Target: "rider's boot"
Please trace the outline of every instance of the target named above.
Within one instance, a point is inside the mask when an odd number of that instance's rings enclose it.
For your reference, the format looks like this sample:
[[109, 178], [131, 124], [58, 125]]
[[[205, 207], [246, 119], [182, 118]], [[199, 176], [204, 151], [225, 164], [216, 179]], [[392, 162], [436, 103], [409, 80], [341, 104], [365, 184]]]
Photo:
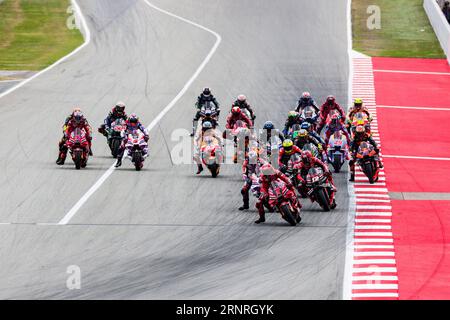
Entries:
[[198, 175], [199, 174], [203, 171], [203, 167], [202, 164], [201, 164], [196, 165], [198, 166], [198, 170], [196, 174]]

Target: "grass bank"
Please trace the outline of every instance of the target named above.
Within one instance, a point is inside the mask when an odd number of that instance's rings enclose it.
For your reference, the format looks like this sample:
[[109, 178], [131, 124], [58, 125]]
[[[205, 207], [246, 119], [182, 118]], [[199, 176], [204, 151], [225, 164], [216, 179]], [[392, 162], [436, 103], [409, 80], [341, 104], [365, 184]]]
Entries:
[[0, 70], [40, 70], [46, 67], [70, 52], [83, 43], [83, 38], [79, 30], [68, 28], [67, 21], [71, 21], [71, 14], [66, 12], [70, 5], [70, 0], [4, 0], [0, 2]]
[[[430, 24], [427, 16], [423, 8], [423, 0], [352, 0], [353, 43], [354, 49], [371, 56], [400, 57], [435, 58], [445, 58], [445, 55]], [[372, 5], [377, 5], [381, 10], [381, 29], [370, 30], [367, 26], [367, 20], [371, 14], [367, 14], [367, 8]]]

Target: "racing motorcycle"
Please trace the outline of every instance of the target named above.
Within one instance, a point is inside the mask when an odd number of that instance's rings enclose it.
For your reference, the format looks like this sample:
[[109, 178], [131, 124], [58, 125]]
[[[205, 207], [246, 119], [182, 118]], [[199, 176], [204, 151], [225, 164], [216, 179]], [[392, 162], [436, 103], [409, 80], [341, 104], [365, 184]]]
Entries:
[[[233, 137], [235, 153], [233, 157], [233, 162], [237, 164], [237, 161], [238, 157], [242, 159], [244, 158], [243, 156], [248, 146], [247, 140], [249, 136], [250, 132], [249, 128], [248, 128], [246, 123], [240, 120], [238, 120], [234, 125], [232, 130], [230, 132], [231, 136]], [[242, 139], [243, 137], [246, 141], [244, 143], [244, 150], [240, 150], [243, 149], [238, 147], [241, 145], [240, 139]]]
[[371, 125], [369, 119], [369, 118], [365, 112], [357, 112], [353, 117], [352, 119], [349, 119], [350, 123], [351, 133], [354, 134], [357, 126], [361, 125], [362, 126], [366, 129], [366, 131], [370, 136], [371, 134]]
[[67, 146], [70, 154], [77, 170], [81, 169], [86, 167], [89, 155], [89, 144], [86, 138], [86, 133], [84, 129], [76, 128], [71, 134], [69, 139], [67, 142]]
[[222, 147], [216, 139], [209, 137], [205, 137], [203, 145], [201, 147], [201, 158], [203, 163], [208, 169], [210, 171], [213, 178], [217, 177], [220, 171], [220, 165], [223, 161], [223, 152]]
[[336, 131], [330, 138], [327, 150], [328, 150], [327, 157], [328, 162], [333, 166], [335, 173], [339, 173], [341, 168], [349, 156], [348, 147], [348, 143], [346, 138], [341, 131]]
[[370, 184], [374, 184], [378, 179], [379, 172], [378, 161], [378, 156], [374, 148], [371, 144], [364, 141], [360, 145], [357, 152], [356, 156], [357, 162], [359, 166], [369, 180]]
[[135, 167], [136, 171], [140, 171], [143, 167], [145, 158], [148, 156], [148, 145], [145, 140], [145, 136], [140, 130], [136, 130], [129, 134], [128, 133], [127, 141], [125, 145], [125, 157], [131, 160]]
[[206, 101], [204, 105], [200, 108], [200, 120], [201, 120], [198, 124], [198, 121], [194, 120], [193, 121], [192, 131], [191, 136], [194, 136], [197, 129], [198, 131], [198, 126], [203, 123], [206, 117], [210, 117], [215, 119], [217, 123], [219, 114], [218, 110], [214, 104], [210, 101]]
[[286, 196], [289, 190], [284, 182], [279, 180], [275, 180], [277, 181], [272, 181], [269, 187], [269, 206], [278, 210], [284, 220], [288, 222], [292, 226], [294, 226], [301, 221], [298, 211], [294, 209], [294, 207], [291, 202]]
[[298, 168], [301, 162], [301, 158], [299, 154], [295, 153], [296, 154], [292, 154], [287, 164], [285, 175], [290, 178], [291, 181], [293, 185], [297, 190], [299, 186], [298, 175]]
[[119, 155], [120, 149], [121, 144], [123, 139], [123, 135], [126, 129], [126, 121], [121, 118], [120, 118], [111, 123], [111, 127], [110, 128], [106, 128], [105, 130], [107, 134], [107, 138], [108, 144], [110, 148], [112, 156], [115, 158]]
[[333, 202], [331, 199], [334, 194], [333, 188], [327, 177], [323, 172], [322, 168], [318, 167], [312, 167], [308, 172], [306, 176], [306, 183], [305, 185], [306, 189], [306, 193], [312, 202], [317, 202], [324, 211], [327, 212], [336, 207], [336, 204], [333, 196]]

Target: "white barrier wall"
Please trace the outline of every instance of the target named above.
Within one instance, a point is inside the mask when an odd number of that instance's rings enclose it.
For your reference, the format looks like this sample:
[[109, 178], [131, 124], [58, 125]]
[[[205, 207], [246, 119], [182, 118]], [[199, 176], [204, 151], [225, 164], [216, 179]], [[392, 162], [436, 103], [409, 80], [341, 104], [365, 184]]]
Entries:
[[443, 14], [441, 9], [436, 1], [437, 0], [424, 0], [424, 8], [427, 14], [431, 24], [444, 51], [447, 57], [448, 61], [450, 65], [450, 25], [447, 21]]

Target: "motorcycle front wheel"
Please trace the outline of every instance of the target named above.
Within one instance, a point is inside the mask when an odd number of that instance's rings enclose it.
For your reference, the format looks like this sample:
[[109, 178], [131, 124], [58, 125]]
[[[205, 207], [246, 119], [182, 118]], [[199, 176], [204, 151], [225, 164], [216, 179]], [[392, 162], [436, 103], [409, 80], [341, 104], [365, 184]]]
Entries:
[[280, 207], [280, 211], [281, 211], [283, 219], [288, 222], [291, 226], [296, 226], [296, 224], [297, 224], [293, 215], [288, 205], [284, 205]]

